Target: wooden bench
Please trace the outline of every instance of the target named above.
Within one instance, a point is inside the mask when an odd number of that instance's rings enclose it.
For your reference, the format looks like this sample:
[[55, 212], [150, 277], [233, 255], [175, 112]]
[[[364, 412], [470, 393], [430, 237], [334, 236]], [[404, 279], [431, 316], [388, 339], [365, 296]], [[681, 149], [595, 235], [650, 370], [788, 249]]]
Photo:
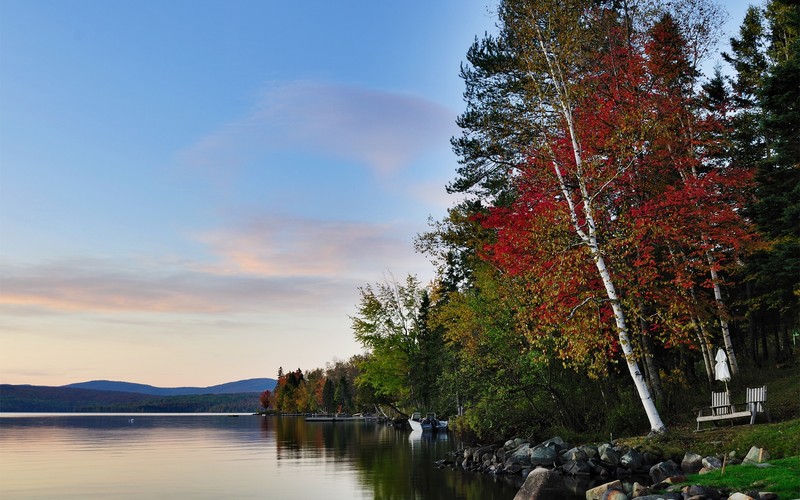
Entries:
[[744, 409], [737, 411], [736, 406], [730, 403], [730, 398], [728, 392], [713, 392], [711, 406], [707, 408], [699, 409], [697, 419], [697, 431], [700, 430], [701, 423], [706, 422], [712, 422], [749, 417], [751, 426], [755, 423], [755, 418], [758, 413], [766, 413], [769, 422], [771, 421], [766, 406], [766, 399], [767, 393], [766, 386], [756, 388], [747, 388]]

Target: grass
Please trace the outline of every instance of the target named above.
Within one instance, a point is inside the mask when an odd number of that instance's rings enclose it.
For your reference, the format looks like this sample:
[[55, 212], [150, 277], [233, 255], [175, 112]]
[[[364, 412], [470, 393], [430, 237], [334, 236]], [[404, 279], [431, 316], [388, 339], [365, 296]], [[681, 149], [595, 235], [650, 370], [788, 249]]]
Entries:
[[666, 435], [653, 438], [640, 437], [624, 438], [617, 442], [644, 451], [655, 452], [680, 464], [685, 452], [690, 451], [705, 456], [714, 456], [721, 457], [733, 451], [739, 459], [743, 458], [752, 446], [765, 448], [773, 459], [778, 459], [800, 455], [800, 418], [788, 421], [767, 424], [724, 426], [701, 432], [696, 432], [692, 429], [682, 428], [673, 428]]
[[726, 467], [723, 475], [721, 468], [703, 475], [693, 474], [686, 477], [685, 484], [696, 485], [702, 485], [722, 489], [728, 489], [732, 491], [746, 492], [754, 490], [764, 492], [772, 492], [783, 498], [793, 499], [800, 497], [800, 457], [794, 457], [768, 461], [769, 467], [759, 467], [746, 464]]
[[743, 396], [745, 387], [754, 387], [766, 384], [768, 388], [768, 398], [767, 405], [774, 423], [765, 423], [764, 415], [759, 415], [756, 424], [751, 426], [746, 422], [724, 423], [696, 433], [695, 411], [690, 409], [707, 405], [710, 391], [687, 391], [683, 411], [671, 414], [668, 418], [669, 431], [666, 435], [652, 438], [638, 437], [619, 439], [620, 443], [645, 451], [653, 451], [680, 464], [687, 450], [705, 456], [715, 456], [721, 458], [733, 451], [737, 459], [743, 459], [752, 446], [768, 450], [770, 467], [763, 468], [752, 465], [727, 465], [723, 475], [720, 469], [703, 475], [695, 474], [687, 476], [685, 484], [700, 485], [743, 492], [756, 490], [776, 493], [781, 498], [800, 499], [800, 379], [796, 364], [789, 369], [757, 369], [753, 367], [745, 367], [735, 384], [730, 384], [731, 394]]

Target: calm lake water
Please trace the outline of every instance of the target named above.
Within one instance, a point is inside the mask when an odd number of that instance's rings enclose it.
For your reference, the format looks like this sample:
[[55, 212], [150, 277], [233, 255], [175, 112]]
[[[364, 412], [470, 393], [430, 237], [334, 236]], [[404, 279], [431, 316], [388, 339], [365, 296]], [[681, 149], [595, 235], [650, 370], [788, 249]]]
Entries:
[[369, 422], [307, 423], [300, 417], [284, 417], [185, 415], [50, 415], [10, 416], [0, 414], [0, 499], [60, 498], [147, 498], [404, 499], [513, 499], [521, 482], [444, 468], [439, 470], [433, 463], [461, 445], [450, 436], [428, 437]]

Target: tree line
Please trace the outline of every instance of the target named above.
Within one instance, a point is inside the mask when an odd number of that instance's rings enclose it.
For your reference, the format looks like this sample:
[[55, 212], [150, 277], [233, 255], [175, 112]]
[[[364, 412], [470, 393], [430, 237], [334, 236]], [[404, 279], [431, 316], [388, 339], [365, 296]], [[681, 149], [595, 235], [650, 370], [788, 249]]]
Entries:
[[360, 356], [355, 356], [347, 361], [336, 361], [327, 365], [325, 369], [320, 368], [304, 371], [299, 368], [294, 371], [284, 373], [283, 368], [279, 367], [277, 383], [273, 391], [268, 390], [261, 393], [259, 401], [262, 408], [280, 413], [297, 414], [317, 413], [334, 414], [350, 414], [361, 410], [364, 405], [357, 397], [355, 384]]
[[721, 55], [732, 71], [702, 75], [702, 65], [721, 41], [722, 11], [710, 1], [502, 0], [498, 6], [498, 33], [476, 38], [461, 69], [466, 109], [457, 120], [463, 133], [451, 140], [460, 164], [448, 190], [462, 199], [415, 240], [416, 249], [430, 257], [437, 270], [435, 282], [423, 285], [415, 276], [363, 286], [352, 330], [367, 352], [352, 363], [357, 372], [350, 382], [361, 402], [383, 405], [404, 414], [419, 408], [459, 416], [459, 425], [481, 437], [562, 427], [579, 432], [599, 428], [666, 432], [664, 412], [675, 408], [689, 385], [714, 381], [714, 352], [724, 349], [734, 376], [743, 368], [791, 362], [800, 328], [800, 49], [800, 6], [790, 0], [770, 0], [762, 7], [750, 6], [738, 33]]

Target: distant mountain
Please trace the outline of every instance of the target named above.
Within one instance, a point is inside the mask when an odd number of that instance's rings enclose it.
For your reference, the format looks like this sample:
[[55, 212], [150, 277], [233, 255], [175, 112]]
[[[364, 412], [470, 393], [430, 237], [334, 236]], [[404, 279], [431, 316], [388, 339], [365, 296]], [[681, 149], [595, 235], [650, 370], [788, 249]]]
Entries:
[[196, 387], [162, 388], [149, 385], [118, 381], [98, 380], [71, 384], [63, 386], [64, 388], [83, 389], [102, 391], [108, 391], [143, 394], [157, 396], [199, 395], [210, 394], [234, 394], [262, 392], [266, 390], [274, 390], [277, 380], [269, 378], [256, 378], [221, 384], [204, 388]]
[[193, 413], [197, 412], [232, 413], [253, 412], [259, 409], [259, 394], [254, 391], [240, 393], [177, 395], [169, 396], [117, 391], [107, 391], [67, 387], [53, 387], [22, 385], [0, 385], [0, 411], [5, 412], [179, 412]]

